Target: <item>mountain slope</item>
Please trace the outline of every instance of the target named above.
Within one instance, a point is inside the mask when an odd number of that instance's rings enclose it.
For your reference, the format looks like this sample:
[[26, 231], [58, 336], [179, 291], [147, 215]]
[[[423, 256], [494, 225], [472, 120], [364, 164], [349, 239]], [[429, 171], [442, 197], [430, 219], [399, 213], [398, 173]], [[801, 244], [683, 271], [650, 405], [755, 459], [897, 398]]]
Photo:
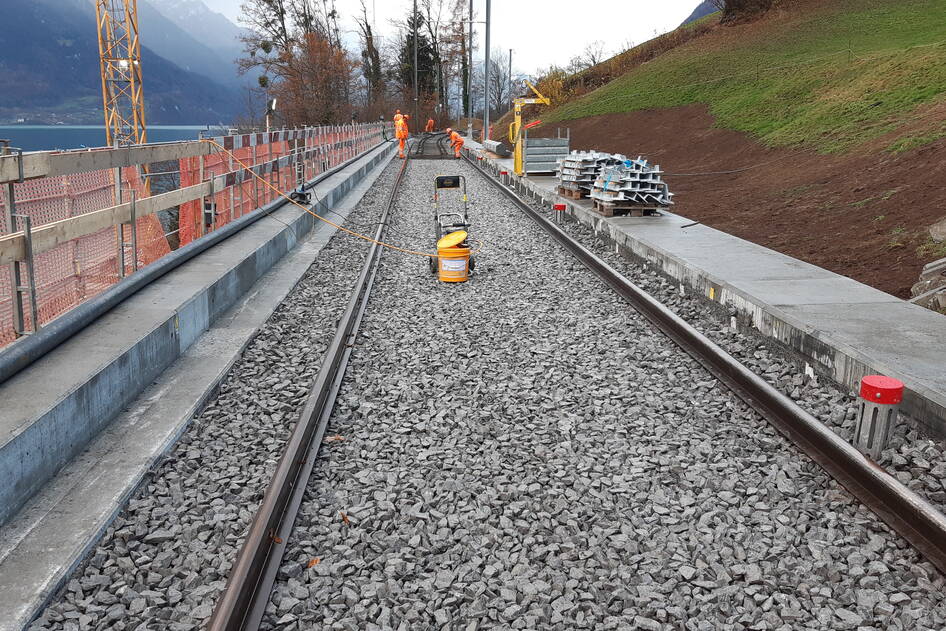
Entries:
[[[101, 120], [101, 88], [94, 12], [89, 11], [89, 3], [82, 0], [34, 0], [30, 2], [8, 3], [4, 8], [5, 29], [0, 30], [0, 50], [4, 51], [0, 61], [0, 119], [64, 120], [68, 122], [98, 124]], [[141, 47], [145, 85], [146, 113], [149, 123], [195, 123], [227, 121], [231, 119], [240, 100], [236, 90], [179, 67], [155, 53], [148, 45]]]
[[[202, 0], [146, 0], [151, 8], [176, 27], [181, 32], [188, 35], [193, 43], [205, 48], [219, 67], [214, 69], [215, 75], [196, 66], [189, 68], [190, 63], [197, 60], [189, 53], [180, 53], [189, 56], [190, 60], [176, 58], [173, 52], [156, 46], [153, 42], [149, 43], [155, 51], [183, 68], [213, 77], [222, 83], [241, 83], [242, 79], [238, 76], [236, 62], [243, 54], [243, 45], [241, 39], [247, 32], [223, 15], [208, 8]], [[170, 29], [154, 28], [155, 33], [167, 33]], [[148, 33], [142, 25], [142, 38], [149, 37]]]
[[796, 0], [783, 11], [775, 11], [761, 21], [733, 27], [716, 27], [713, 31], [657, 57], [599, 89], [557, 109], [545, 118], [558, 121], [591, 115], [695, 104], [707, 104], [722, 126], [751, 134], [772, 145], [804, 145], [823, 151], [843, 151], [885, 134], [908, 120], [914, 108], [946, 95], [946, 47], [935, 44], [946, 40], [946, 4], [940, 0], [903, 0], [894, 4], [883, 0]]
[[695, 21], [712, 14], [718, 11], [715, 5], [709, 0], [705, 0], [700, 4], [698, 5], [687, 19], [682, 22], [681, 26], [689, 24]]

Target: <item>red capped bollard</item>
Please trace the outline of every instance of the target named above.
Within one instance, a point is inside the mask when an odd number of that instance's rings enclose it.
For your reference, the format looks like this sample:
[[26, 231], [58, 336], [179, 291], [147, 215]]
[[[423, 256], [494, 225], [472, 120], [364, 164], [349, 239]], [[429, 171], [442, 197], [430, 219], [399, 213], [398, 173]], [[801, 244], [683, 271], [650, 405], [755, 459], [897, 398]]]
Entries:
[[886, 448], [892, 428], [896, 421], [899, 405], [903, 399], [904, 384], [897, 379], [876, 375], [872, 375], [863, 378], [861, 383], [859, 411], [853, 438], [854, 445], [860, 452], [876, 461], [880, 460], [881, 452]]
[[562, 203], [557, 203], [553, 205], [553, 216], [555, 224], [561, 224], [562, 222], [563, 213], [567, 210], [566, 204]]

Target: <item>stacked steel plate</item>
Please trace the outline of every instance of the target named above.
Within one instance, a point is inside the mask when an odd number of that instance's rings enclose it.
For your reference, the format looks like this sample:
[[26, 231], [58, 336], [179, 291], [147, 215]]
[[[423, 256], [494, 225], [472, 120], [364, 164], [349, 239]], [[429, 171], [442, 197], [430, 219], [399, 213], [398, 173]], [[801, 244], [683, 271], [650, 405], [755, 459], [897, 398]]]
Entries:
[[603, 168], [620, 164], [625, 160], [624, 156], [593, 151], [585, 152], [573, 151], [567, 156], [561, 159], [558, 166], [558, 174], [561, 188], [572, 191], [589, 193]]
[[647, 209], [652, 210], [665, 209], [673, 204], [672, 199], [673, 195], [661, 177], [663, 173], [658, 165], [652, 166], [640, 157], [635, 160], [625, 160], [620, 164], [603, 168], [594, 181], [591, 196], [597, 202], [615, 209]]

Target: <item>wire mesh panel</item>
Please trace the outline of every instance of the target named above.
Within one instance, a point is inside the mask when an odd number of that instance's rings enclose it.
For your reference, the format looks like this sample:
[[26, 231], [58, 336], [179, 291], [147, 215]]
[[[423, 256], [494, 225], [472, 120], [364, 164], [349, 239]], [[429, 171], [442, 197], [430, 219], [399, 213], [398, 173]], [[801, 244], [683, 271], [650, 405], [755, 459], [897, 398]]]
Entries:
[[[177, 228], [167, 232], [156, 213], [136, 218], [134, 232], [129, 223], [111, 227], [66, 242], [34, 255], [34, 266], [38, 319], [41, 325], [109, 288], [124, 277], [168, 254], [174, 246], [187, 244], [270, 202], [309, 179], [373, 147], [383, 140], [383, 124], [369, 124], [339, 127], [321, 127], [231, 136], [212, 139], [227, 150], [178, 160], [179, 177], [171, 188], [199, 185], [215, 176], [226, 176], [226, 184], [202, 200], [189, 201], [172, 210]], [[32, 229], [132, 201], [142, 199], [152, 187], [146, 186], [139, 167], [120, 168], [120, 187], [115, 185], [116, 169], [102, 170], [29, 180], [14, 184], [16, 214], [30, 216]], [[16, 339], [15, 312], [12, 263], [0, 265], [0, 348]], [[6, 192], [0, 194], [0, 235], [22, 230], [22, 226], [6, 226]], [[23, 299], [24, 330], [33, 329], [28, 300]]]
[[[87, 299], [103, 291], [120, 279], [118, 264], [118, 237], [116, 229], [109, 228], [70, 241], [35, 256], [34, 267], [39, 323], [44, 324]], [[113, 170], [104, 170], [31, 180], [14, 184], [16, 214], [29, 215], [34, 230], [45, 225], [113, 206], [116, 198]], [[153, 215], [139, 218], [137, 222], [138, 267], [147, 265], [170, 251], [157, 217]], [[13, 299], [11, 267], [6, 264], [0, 277], [0, 345], [9, 343], [16, 337], [13, 325]], [[125, 202], [130, 198], [129, 190], [142, 191], [142, 182], [135, 168], [127, 168], [123, 170], [122, 185]], [[4, 233], [12, 231], [5, 224], [7, 199], [4, 195], [0, 207], [0, 221]], [[33, 327], [28, 301], [23, 301], [27, 330]], [[127, 257], [130, 272], [132, 255], [129, 250]]]

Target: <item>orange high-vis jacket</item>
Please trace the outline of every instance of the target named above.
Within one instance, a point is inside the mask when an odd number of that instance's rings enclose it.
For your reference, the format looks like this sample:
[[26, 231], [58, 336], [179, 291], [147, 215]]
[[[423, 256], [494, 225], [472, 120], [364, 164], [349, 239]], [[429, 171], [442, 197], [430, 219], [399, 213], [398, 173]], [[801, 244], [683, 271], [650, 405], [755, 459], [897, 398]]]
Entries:
[[434, 120], [432, 118], [428, 119], [427, 124], [425, 130], [426, 131], [430, 132], [434, 130], [435, 124]]
[[451, 146], [463, 146], [464, 140], [462, 136], [458, 132], [454, 131], [450, 135]]
[[402, 119], [395, 122], [395, 134], [396, 138], [400, 140], [407, 139], [409, 135], [409, 130], [407, 124], [405, 120]]

